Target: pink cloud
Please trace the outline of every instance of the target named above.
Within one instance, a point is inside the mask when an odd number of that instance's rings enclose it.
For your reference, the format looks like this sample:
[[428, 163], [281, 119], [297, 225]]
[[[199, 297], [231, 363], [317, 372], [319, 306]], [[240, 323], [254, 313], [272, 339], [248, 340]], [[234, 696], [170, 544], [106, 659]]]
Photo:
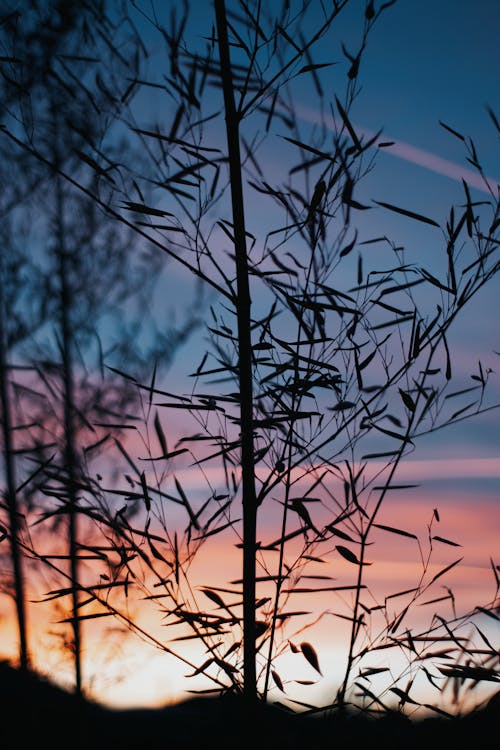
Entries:
[[[385, 134], [378, 142], [388, 142], [392, 144], [388, 147], [383, 149], [386, 154], [417, 165], [435, 173], [448, 177], [458, 182], [465, 180], [469, 186], [488, 194], [500, 187], [500, 181], [492, 177], [483, 178], [475, 171], [465, 166], [456, 163], [425, 150], [400, 140], [394, 139]], [[298, 113], [303, 120], [314, 123], [319, 124], [317, 112], [307, 107], [298, 107]], [[355, 129], [358, 135], [370, 138], [374, 136], [375, 132], [355, 124]], [[339, 128], [343, 124], [338, 122]]]
[[414, 146], [403, 141], [396, 141], [384, 151], [390, 155], [425, 168], [436, 173], [450, 178], [456, 181], [460, 182], [464, 180], [472, 187], [478, 190], [489, 194], [489, 190], [485, 183], [486, 179], [492, 190], [498, 185], [498, 181], [490, 177], [483, 179], [479, 174], [471, 169], [455, 163], [423, 149]]

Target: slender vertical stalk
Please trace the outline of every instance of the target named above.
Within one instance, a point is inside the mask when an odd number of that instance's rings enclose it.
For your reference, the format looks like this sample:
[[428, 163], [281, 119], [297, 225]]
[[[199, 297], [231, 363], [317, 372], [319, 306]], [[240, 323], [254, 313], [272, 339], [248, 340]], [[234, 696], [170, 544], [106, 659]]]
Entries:
[[0, 278], [0, 393], [2, 408], [2, 433], [4, 449], [4, 460], [6, 487], [6, 494], [9, 522], [10, 545], [14, 582], [14, 592], [16, 608], [19, 645], [19, 665], [22, 670], [29, 670], [29, 654], [28, 650], [25, 585], [19, 537], [20, 526], [19, 521], [20, 516], [19, 512], [15, 476], [14, 448], [12, 440], [12, 416], [10, 407], [7, 353], [8, 342], [5, 327], [6, 317], [3, 278]]
[[81, 636], [79, 614], [79, 592], [78, 587], [79, 579], [77, 506], [78, 502], [76, 487], [76, 459], [75, 434], [73, 420], [74, 391], [73, 372], [73, 331], [70, 316], [70, 310], [74, 302], [71, 297], [71, 290], [68, 271], [68, 259], [65, 246], [64, 229], [64, 206], [62, 178], [56, 174], [56, 227], [58, 268], [60, 288], [60, 323], [63, 368], [64, 434], [64, 462], [67, 474], [68, 510], [68, 532], [70, 571], [72, 586], [72, 623], [74, 644], [75, 694], [82, 695]]
[[257, 515], [254, 462], [252, 362], [251, 329], [251, 304], [249, 280], [239, 137], [239, 118], [235, 106], [229, 47], [225, 6], [224, 0], [215, 0], [217, 30], [224, 101], [229, 163], [236, 266], [237, 290], [236, 304], [238, 333], [241, 454], [243, 510], [243, 619], [244, 647], [243, 651], [244, 695], [248, 702], [254, 702], [257, 695], [255, 653], [256, 630], [255, 617], [256, 563], [256, 521]]

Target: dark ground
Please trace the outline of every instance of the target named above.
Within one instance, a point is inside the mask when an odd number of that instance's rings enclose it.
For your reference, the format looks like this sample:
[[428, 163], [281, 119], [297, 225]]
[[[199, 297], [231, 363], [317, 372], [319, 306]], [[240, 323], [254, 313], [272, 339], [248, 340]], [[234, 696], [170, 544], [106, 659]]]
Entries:
[[234, 696], [219, 698], [195, 698], [163, 709], [111, 710], [87, 701], [79, 701], [76, 697], [33, 674], [23, 674], [4, 663], [0, 663], [0, 749], [29, 748], [35, 750], [98, 750], [102, 748], [122, 750], [189, 750], [196, 747], [205, 750], [241, 750], [251, 744], [258, 750], [306, 750], [310, 749], [356, 750], [365, 746], [371, 750], [458, 750], [463, 747], [493, 749], [500, 748], [500, 691], [485, 709], [455, 719], [435, 718], [412, 722], [399, 714], [375, 719], [355, 717], [326, 719], [305, 717], [272, 707], [257, 706], [251, 725], [246, 724], [241, 699]]

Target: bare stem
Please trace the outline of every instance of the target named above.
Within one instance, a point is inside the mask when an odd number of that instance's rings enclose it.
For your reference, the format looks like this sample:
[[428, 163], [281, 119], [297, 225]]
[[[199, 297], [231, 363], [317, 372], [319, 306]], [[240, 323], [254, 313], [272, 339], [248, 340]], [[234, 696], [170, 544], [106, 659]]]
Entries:
[[82, 692], [81, 636], [79, 614], [79, 589], [78, 530], [77, 526], [78, 502], [76, 486], [76, 459], [75, 436], [73, 420], [74, 398], [73, 365], [73, 334], [69, 311], [74, 302], [71, 298], [71, 291], [67, 265], [68, 261], [64, 237], [64, 207], [62, 177], [56, 176], [56, 212], [57, 252], [59, 267], [60, 295], [60, 321], [63, 367], [64, 431], [64, 461], [67, 474], [68, 509], [68, 534], [70, 569], [70, 576], [72, 583], [72, 623], [74, 643], [75, 693], [80, 696]]
[[3, 279], [0, 279], [0, 384], [2, 411], [2, 433], [4, 448], [4, 461], [6, 480], [6, 490], [10, 532], [10, 545], [13, 570], [15, 600], [19, 641], [19, 663], [22, 670], [27, 670], [29, 666], [29, 658], [27, 636], [25, 585], [22, 563], [22, 554], [19, 541], [19, 522], [20, 516], [16, 488], [14, 450], [12, 439], [12, 416], [10, 407], [7, 353], [8, 342], [5, 328], [6, 312], [4, 308], [5, 302], [3, 291]]
[[226, 124], [230, 177], [237, 284], [236, 310], [237, 314], [238, 334], [241, 454], [243, 510], [243, 571], [244, 589], [243, 593], [244, 669], [244, 694], [250, 703], [256, 700], [256, 676], [255, 653], [256, 631], [255, 617], [256, 565], [256, 521], [257, 515], [254, 462], [252, 362], [251, 329], [251, 302], [250, 295], [240, 151], [239, 136], [239, 119], [235, 106], [225, 6], [224, 0], [215, 0], [215, 6]]

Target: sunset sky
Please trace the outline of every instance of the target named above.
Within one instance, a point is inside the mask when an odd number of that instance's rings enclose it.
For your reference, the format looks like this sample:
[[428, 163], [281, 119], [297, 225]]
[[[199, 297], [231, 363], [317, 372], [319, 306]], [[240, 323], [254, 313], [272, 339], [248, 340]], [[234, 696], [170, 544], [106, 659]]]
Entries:
[[[440, 125], [439, 121], [473, 139], [490, 185], [497, 191], [500, 178], [499, 138], [486, 108], [490, 107], [500, 118], [500, 91], [498, 87], [500, 10], [497, 0], [400, 0], [385, 13], [370, 38], [360, 73], [362, 88], [350, 116], [358, 134], [368, 136], [383, 129], [383, 140], [394, 144], [378, 151], [374, 169], [363, 181], [355, 198], [373, 208], [359, 216], [360, 239], [388, 236], [428, 268], [440, 269], [446, 243], [440, 231], [376, 206], [374, 200], [407, 208], [445, 224], [451, 204], [464, 205], [463, 179], [469, 186], [473, 202], [487, 199], [487, 190], [465, 157], [463, 143]], [[500, 528], [500, 411], [492, 409], [477, 417], [420, 438], [398, 473], [398, 482], [419, 486], [387, 498], [377, 523], [411, 531], [425, 550], [429, 535], [434, 534], [461, 546], [435, 543], [429, 577], [460, 557], [464, 560], [424, 598], [431, 599], [446, 595], [446, 586], [453, 590], [457, 611], [489, 603], [495, 591], [491, 559], [498, 563]], [[90, 626], [85, 648], [84, 677], [90, 695], [112, 706], [158, 706], [185, 697], [186, 691], [208, 685], [202, 678], [185, 679], [194, 669], [127, 632], [116, 631], [106, 618], [106, 626]], [[319, 618], [314, 627], [296, 635], [297, 643], [310, 640], [318, 655], [323, 674], [314, 671], [304, 658], [288, 650], [279, 658], [277, 669], [284, 680], [290, 680], [290, 695], [309, 703], [332, 700], [345, 651], [345, 621], [335, 615], [337, 604], [327, 597], [304, 595], [292, 601], [292, 609], [312, 611], [303, 622]], [[473, 385], [479, 364], [492, 371], [484, 407], [500, 403], [500, 288], [498, 277], [477, 297], [448, 338], [458, 390]], [[370, 591], [379, 598], [414, 587], [418, 581], [421, 559], [417, 541], [379, 532], [369, 575]], [[358, 41], [364, 2], [356, 2], [314, 52], [315, 62], [337, 62], [322, 79], [326, 96], [333, 96], [342, 87], [346, 68], [339, 41], [352, 50]], [[225, 533], [215, 537], [194, 562], [191, 572], [193, 584], [226, 587], [241, 576], [240, 553], [233, 536]], [[40, 604], [30, 610], [36, 665], [64, 683], [71, 684], [71, 664], [53, 646]], [[189, 392], [189, 375], [198, 365], [207, 346], [206, 331], [202, 326], [187, 340], [157, 386], [171, 392]], [[158, 304], [162, 315], [196, 303], [197, 291], [183, 270], [169, 262]], [[260, 153], [268, 172], [287, 170], [287, 149], [275, 123]], [[210, 0], [193, 0], [189, 34], [210, 36], [214, 17]], [[148, 603], [134, 612], [140, 622], [175, 651], [178, 647], [157, 613]], [[16, 646], [12, 612], [4, 603], [0, 618], [0, 655], [13, 656]], [[313, 87], [304, 83], [297, 112], [305, 127], [320, 121]], [[181, 463], [176, 475], [191, 497], [203, 497], [206, 487], [199, 474]], [[268, 217], [260, 214], [254, 191], [246, 188], [247, 230], [254, 233]], [[350, 564], [338, 559], [326, 572], [341, 583], [352, 579]], [[170, 445], [184, 428], [180, 415], [162, 417]], [[418, 627], [433, 616], [429, 606], [416, 607], [409, 620]], [[268, 541], [279, 536], [277, 517], [268, 519], [259, 537]], [[144, 444], [133, 435], [125, 443], [135, 461], [144, 455]], [[498, 639], [498, 623], [485, 616], [477, 622], [490, 638]], [[370, 263], [388, 263], [383, 249], [370, 244]], [[189, 643], [182, 652], [195, 662], [206, 657], [198, 647]], [[386, 665], [386, 651], [375, 652], [369, 667]], [[145, 128], [149, 108], [158, 115], [156, 100], [143, 102]], [[212, 487], [221, 483], [222, 475], [206, 470]], [[450, 600], [439, 611], [445, 616], [451, 615]], [[293, 680], [314, 680], [314, 685], [302, 686]], [[426, 686], [423, 680], [418, 687], [425, 701]], [[283, 698], [275, 685], [271, 698]], [[323, 574], [319, 564], [310, 573]], [[319, 14], [322, 2], [313, 0]], [[46, 591], [53, 585], [47, 574]], [[152, 34], [151, 45], [160, 44]]]

